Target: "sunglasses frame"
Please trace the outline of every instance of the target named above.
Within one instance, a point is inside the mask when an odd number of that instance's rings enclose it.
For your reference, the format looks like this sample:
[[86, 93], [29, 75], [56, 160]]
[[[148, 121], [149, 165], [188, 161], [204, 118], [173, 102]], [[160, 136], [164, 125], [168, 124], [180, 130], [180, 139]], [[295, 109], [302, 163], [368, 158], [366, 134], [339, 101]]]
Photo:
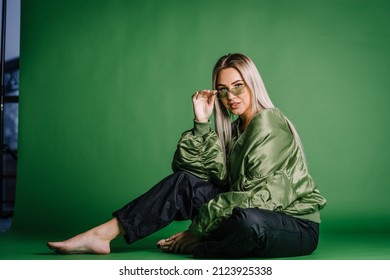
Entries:
[[239, 84], [232, 87], [234, 88], [231, 89], [224, 88], [221, 90], [217, 90], [217, 91], [216, 95], [218, 99], [223, 99], [228, 97], [230, 92], [233, 96], [237, 96], [242, 94], [245, 92], [246, 84]]

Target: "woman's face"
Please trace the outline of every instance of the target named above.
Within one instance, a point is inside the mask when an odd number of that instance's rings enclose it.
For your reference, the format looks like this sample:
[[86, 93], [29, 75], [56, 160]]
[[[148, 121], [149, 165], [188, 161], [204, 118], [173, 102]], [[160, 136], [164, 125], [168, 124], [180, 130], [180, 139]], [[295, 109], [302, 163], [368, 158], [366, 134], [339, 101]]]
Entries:
[[233, 95], [230, 91], [226, 98], [220, 98], [225, 108], [231, 112], [232, 114], [237, 115], [244, 119], [247, 117], [249, 118], [252, 114], [251, 109], [251, 96], [250, 91], [242, 77], [239, 71], [234, 68], [225, 68], [220, 71], [217, 77], [217, 83], [216, 88], [217, 90], [226, 89], [230, 90], [241, 86], [245, 87], [243, 93], [238, 95]]

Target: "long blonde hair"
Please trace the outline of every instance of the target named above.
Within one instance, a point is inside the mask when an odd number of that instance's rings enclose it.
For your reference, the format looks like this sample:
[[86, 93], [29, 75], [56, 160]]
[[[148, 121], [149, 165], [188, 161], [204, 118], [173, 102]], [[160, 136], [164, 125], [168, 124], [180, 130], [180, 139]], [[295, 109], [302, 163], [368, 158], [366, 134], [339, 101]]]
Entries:
[[[212, 77], [213, 89], [217, 89], [217, 80], [219, 72], [223, 69], [228, 68], [235, 68], [241, 75], [250, 91], [252, 103], [252, 111], [254, 114], [258, 112], [262, 109], [275, 107], [270, 98], [264, 85], [263, 81], [255, 64], [248, 56], [238, 53], [234, 53], [232, 54], [224, 55], [216, 63], [213, 70]], [[232, 120], [232, 114], [227, 110], [219, 99], [215, 99], [215, 129], [226, 151], [228, 151], [232, 137], [232, 128], [231, 124]], [[301, 141], [295, 128], [291, 122], [287, 119], [286, 119], [292, 133], [301, 149], [304, 158], [305, 158]]]

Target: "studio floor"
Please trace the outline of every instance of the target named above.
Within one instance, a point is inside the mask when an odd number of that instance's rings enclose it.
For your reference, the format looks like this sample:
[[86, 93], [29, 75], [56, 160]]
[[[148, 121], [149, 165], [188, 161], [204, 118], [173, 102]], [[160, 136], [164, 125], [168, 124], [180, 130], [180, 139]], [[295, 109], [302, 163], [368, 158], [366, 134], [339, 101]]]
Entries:
[[[48, 240], [57, 240], [64, 237], [25, 233], [16, 231], [11, 229], [4, 233], [0, 233], [0, 260], [177, 260], [193, 259], [188, 255], [179, 255], [164, 253], [158, 250], [155, 245], [157, 240], [164, 238], [173, 231], [170, 229], [164, 229], [150, 236], [131, 245], [127, 245], [122, 238], [114, 240], [111, 245], [113, 251], [108, 255], [63, 255], [57, 254], [49, 250], [45, 245]], [[386, 233], [358, 233], [336, 232], [321, 232], [319, 247], [313, 254], [301, 257], [283, 258], [290, 260], [390, 260], [390, 234]]]

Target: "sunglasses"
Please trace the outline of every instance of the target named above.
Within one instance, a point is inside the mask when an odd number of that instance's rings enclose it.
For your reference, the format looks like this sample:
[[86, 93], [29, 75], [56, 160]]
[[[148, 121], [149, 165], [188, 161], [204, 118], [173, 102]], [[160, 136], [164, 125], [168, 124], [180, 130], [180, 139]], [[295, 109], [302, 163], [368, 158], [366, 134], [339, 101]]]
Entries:
[[232, 89], [224, 88], [218, 89], [216, 95], [218, 99], [220, 99], [227, 98], [229, 95], [229, 91], [232, 95], [236, 96], [244, 93], [245, 91], [245, 84], [240, 84], [242, 83], [234, 85]]

